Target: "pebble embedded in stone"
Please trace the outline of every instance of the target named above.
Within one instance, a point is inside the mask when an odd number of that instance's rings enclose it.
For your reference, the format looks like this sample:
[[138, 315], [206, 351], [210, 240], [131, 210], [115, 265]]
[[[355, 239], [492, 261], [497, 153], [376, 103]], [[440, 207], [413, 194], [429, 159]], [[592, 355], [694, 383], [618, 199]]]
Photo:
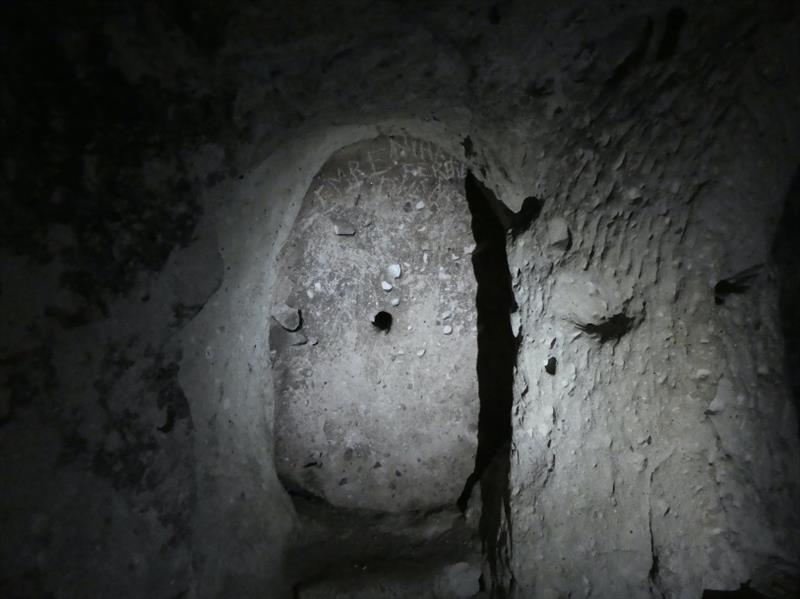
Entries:
[[394, 279], [400, 278], [402, 271], [400, 264], [391, 264], [387, 269], [387, 273]]
[[426, 352], [426, 350], [424, 348], [417, 351], [416, 354], [419, 357], [423, 357]]
[[308, 341], [306, 335], [300, 332], [290, 332], [288, 339], [288, 344], [292, 346], [298, 346], [305, 345]]
[[383, 290], [387, 292], [391, 291], [393, 289], [393, 285], [390, 283], [386, 281], [382, 281], [381, 284]]
[[730, 380], [726, 378], [723, 378], [718, 381], [717, 391], [714, 398], [705, 412], [708, 415], [713, 415], [718, 414], [724, 410], [726, 406], [733, 402], [735, 394], [734, 388]]
[[453, 331], [453, 327], [450, 325], [445, 325], [442, 330], [445, 335], [450, 335]]
[[312, 346], [316, 346], [317, 345], [319, 341], [317, 337], [309, 337], [308, 340], [308, 344]]
[[397, 306], [400, 304], [400, 299], [398, 298], [393, 298], [390, 303], [391, 303], [391, 305], [396, 307]]
[[345, 236], [351, 236], [355, 235], [355, 228], [353, 225], [346, 221], [335, 219], [332, 221], [334, 226], [334, 231], [336, 235]]
[[444, 320], [446, 320], [452, 317], [452, 313], [450, 311], [446, 311], [441, 315], [441, 319]]
[[570, 234], [568, 225], [564, 218], [556, 217], [549, 220], [547, 227], [547, 232], [548, 242], [550, 246], [562, 250], [566, 250], [570, 241]]
[[284, 303], [274, 306], [271, 314], [272, 318], [286, 330], [289, 331], [295, 331], [299, 329], [301, 325], [301, 319], [300, 310]]
[[422, 201], [418, 201], [415, 206], [417, 210], [421, 210], [425, 207], [425, 203]]

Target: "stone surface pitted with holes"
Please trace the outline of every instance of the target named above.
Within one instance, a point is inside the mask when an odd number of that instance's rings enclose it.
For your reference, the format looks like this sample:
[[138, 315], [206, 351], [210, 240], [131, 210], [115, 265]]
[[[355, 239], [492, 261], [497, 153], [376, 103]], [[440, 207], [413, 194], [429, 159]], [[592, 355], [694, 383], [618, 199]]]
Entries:
[[[462, 249], [471, 243], [470, 214], [464, 195], [465, 166], [427, 141], [382, 137], [347, 147], [334, 154], [313, 180], [289, 238], [279, 257], [277, 301], [302, 308], [305, 333], [319, 338], [317, 347], [273, 344], [276, 387], [276, 467], [289, 486], [320, 496], [338, 506], [394, 511], [427, 508], [453, 503], [474, 466], [478, 416], [475, 281], [469, 256]], [[348, 220], [358, 232], [350, 238], [331, 234], [330, 220]], [[370, 323], [381, 309], [393, 315], [388, 333]], [[441, 336], [442, 325], [452, 333]], [[282, 334], [273, 328], [273, 341]], [[424, 358], [416, 356], [425, 347]]]

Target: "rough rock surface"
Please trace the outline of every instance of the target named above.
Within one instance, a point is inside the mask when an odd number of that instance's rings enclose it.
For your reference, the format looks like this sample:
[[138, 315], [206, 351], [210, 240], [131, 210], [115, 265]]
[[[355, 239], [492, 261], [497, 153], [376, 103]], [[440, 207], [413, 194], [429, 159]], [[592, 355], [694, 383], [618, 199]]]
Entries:
[[[173, 3], [86, 3], [82, 10], [45, 11], [37, 2], [7, 2], [0, 8], [2, 139], [0, 250], [0, 378], [5, 406], [0, 413], [0, 595], [30, 597], [290, 597], [285, 558], [296, 510], [276, 476], [273, 451], [274, 389], [267, 333], [277, 284], [276, 261], [316, 173], [338, 149], [382, 134], [422, 138], [459, 157], [513, 211], [533, 197], [542, 205], [542, 217], [510, 238], [509, 257], [519, 309], [511, 318], [520, 335], [509, 502], [501, 530], [514, 549], [504, 557], [518, 597], [699, 597], [704, 589], [737, 589], [743, 582], [775, 598], [798, 595], [798, 423], [785, 375], [797, 385], [796, 219], [779, 223], [790, 183], [800, 161], [800, 55], [797, 6], [791, 2], [600, 3], [587, 1], [402, 3], [350, 0], [330, 3], [199, 3], [190, 10]], [[717, 282], [762, 263], [748, 289], [714, 303]], [[553, 217], [568, 223], [570, 248], [550, 247], [543, 224]], [[542, 367], [552, 355], [559, 363], [554, 377]]]
[[[270, 347], [277, 350], [274, 366], [276, 393], [275, 405], [276, 465], [278, 473], [293, 484], [338, 506], [386, 511], [430, 509], [454, 503], [474, 466], [478, 415], [475, 280], [470, 262], [454, 251], [471, 243], [470, 216], [464, 195], [464, 165], [431, 144], [414, 139], [381, 137], [337, 151], [315, 177], [276, 264], [277, 295], [286, 294], [294, 305], [302, 306], [306, 331], [320, 339], [313, 351], [277, 347], [273, 336]], [[357, 224], [358, 235], [342, 239], [328, 235], [326, 220], [331, 214]], [[392, 320], [386, 336], [370, 324], [374, 310], [390, 310]], [[445, 317], [451, 336], [437, 334]], [[413, 209], [419, 197], [427, 198], [424, 210]], [[402, 306], [390, 306], [396, 295], [404, 299]], [[394, 281], [394, 287], [381, 278], [388, 276]]]

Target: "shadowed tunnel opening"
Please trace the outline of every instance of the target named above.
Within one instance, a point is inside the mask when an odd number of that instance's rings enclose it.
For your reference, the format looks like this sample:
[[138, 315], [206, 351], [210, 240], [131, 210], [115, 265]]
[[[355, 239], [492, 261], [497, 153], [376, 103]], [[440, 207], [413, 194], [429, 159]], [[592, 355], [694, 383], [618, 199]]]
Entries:
[[506, 227], [500, 218], [504, 207], [486, 191], [472, 173], [468, 173], [465, 182], [466, 196], [472, 219], [471, 225], [476, 245], [472, 258], [472, 264], [477, 284], [476, 304], [477, 312], [477, 369], [480, 407], [478, 430], [478, 444], [474, 471], [469, 477], [458, 501], [459, 509], [465, 511], [475, 484], [480, 483], [482, 507], [480, 522], [480, 534], [492, 577], [492, 588], [502, 597], [502, 586], [498, 588], [503, 564], [502, 555], [510, 550], [511, 540], [508, 531], [502, 531], [503, 509], [508, 520], [508, 483], [511, 435], [511, 410], [513, 402], [513, 374], [518, 344], [511, 327], [510, 313], [516, 310], [506, 249]]

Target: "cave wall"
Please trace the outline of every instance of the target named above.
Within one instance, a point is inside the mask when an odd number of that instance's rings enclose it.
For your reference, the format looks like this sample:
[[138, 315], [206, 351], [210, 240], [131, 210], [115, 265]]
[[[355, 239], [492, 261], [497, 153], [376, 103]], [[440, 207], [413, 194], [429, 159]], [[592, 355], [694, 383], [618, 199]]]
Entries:
[[[234, 3], [174, 11], [148, 3], [135, 8], [87, 3], [87, 10], [43, 14], [34, 3], [4, 5], [2, 106], [4, 138], [14, 151], [3, 158], [2, 336], [0, 419], [3, 545], [0, 588], [6, 596], [253, 596], [282, 590], [282, 552], [294, 516], [273, 467], [273, 386], [267, 337], [277, 257], [315, 174], [335, 150], [382, 133], [421, 137], [463, 160], [513, 210], [531, 195], [542, 201], [542, 216], [508, 247], [519, 311], [511, 318], [522, 339], [516, 379], [510, 509], [513, 551], [507, 558], [519, 596], [698, 596], [703, 588], [736, 588], [745, 581], [776, 596], [791, 596], [796, 574], [797, 416], [784, 383], [777, 279], [768, 254], [790, 180], [800, 159], [798, 128], [797, 16], [791, 4], [743, 1], [675, 6], [655, 1], [628, 7], [575, 1], [528, 4], [409, 5], [353, 2], [308, 11], [297, 5]], [[715, 284], [761, 262], [748, 290], [714, 302]], [[592, 328], [621, 313], [626, 332], [607, 338]], [[543, 372], [548, 357], [559, 360], [555, 376]]]
[[[381, 137], [344, 148], [335, 153], [315, 176], [289, 236], [278, 257], [273, 305], [278, 309], [269, 326], [275, 387], [276, 468], [287, 484], [338, 506], [387, 511], [435, 509], [452, 503], [474, 468], [478, 423], [476, 289], [470, 258], [475, 247], [464, 189], [465, 166], [430, 143], [408, 138]], [[385, 323], [376, 314], [389, 314]]]

